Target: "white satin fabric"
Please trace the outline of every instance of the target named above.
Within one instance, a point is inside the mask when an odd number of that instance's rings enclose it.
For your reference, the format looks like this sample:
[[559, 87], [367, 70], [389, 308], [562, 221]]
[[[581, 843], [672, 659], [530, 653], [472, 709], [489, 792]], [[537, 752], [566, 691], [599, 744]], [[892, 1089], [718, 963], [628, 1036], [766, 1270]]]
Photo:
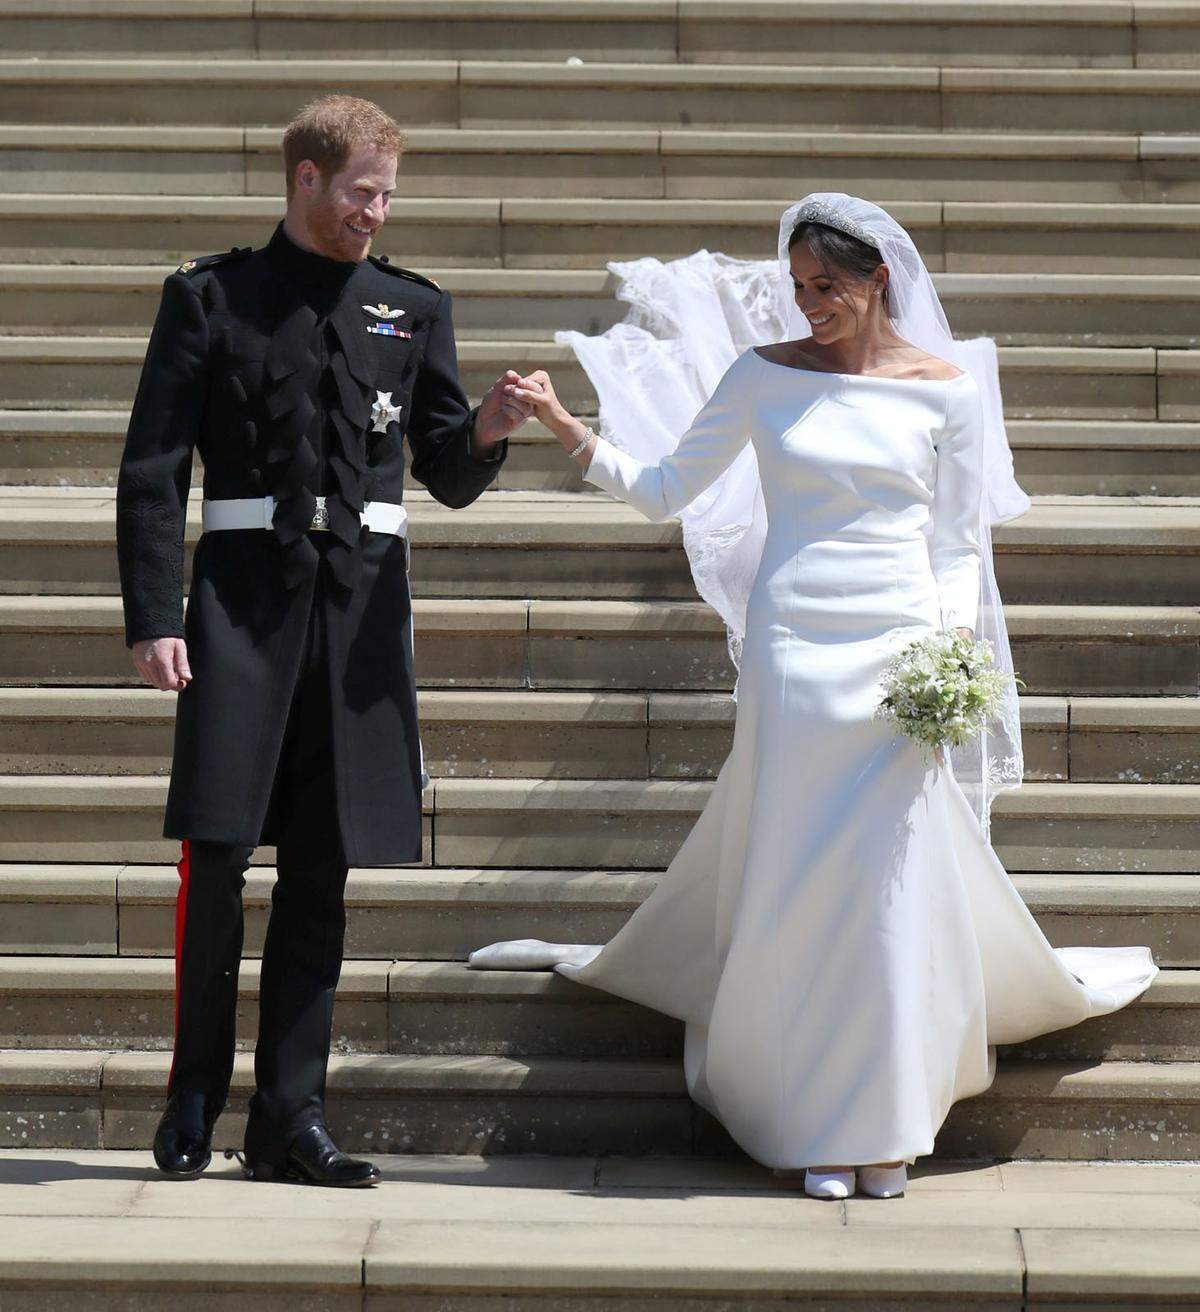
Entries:
[[[901, 338], [970, 372], [978, 385], [983, 413], [983, 484], [978, 516], [980, 590], [977, 615], [970, 622], [976, 637], [990, 641], [998, 669], [1012, 676], [1014, 668], [992, 554], [991, 527], [1025, 513], [1031, 502], [1016, 480], [1003, 415], [997, 349], [991, 339], [954, 340], [932, 279], [911, 237], [886, 211], [871, 201], [841, 193], [811, 193], [780, 216], [776, 261], [748, 261], [702, 250], [665, 263], [650, 257], [607, 265], [616, 280], [615, 295], [629, 306], [625, 320], [593, 338], [578, 332], [557, 332], [556, 340], [571, 345], [597, 393], [602, 435], [622, 450], [651, 464], [672, 450], [727, 368], [751, 344], [808, 339], [812, 330], [796, 303], [790, 273], [789, 243], [798, 218], [815, 202], [826, 216], [840, 216], [875, 245], [889, 272], [888, 312], [893, 331]], [[748, 447], [694, 502], [679, 508], [684, 546], [698, 592], [726, 621], [732, 658], [739, 666], [747, 606], [766, 534], [766, 512], [754, 451]], [[1011, 680], [983, 732], [950, 752], [956, 775], [987, 837], [992, 800], [1000, 791], [1021, 786], [1023, 755], [1016, 684]]]
[[[540, 965], [686, 1021], [687, 1085], [750, 1155], [772, 1167], [907, 1160], [927, 1153], [952, 1102], [985, 1089], [994, 1075], [994, 1048], [1114, 1010], [1143, 992], [1158, 971], [1145, 947], [1053, 950], [1014, 889], [949, 767], [939, 766], [875, 715], [883, 666], [895, 649], [937, 627], [971, 622], [978, 602], [979, 394], [970, 375], [933, 382], [819, 373], [778, 366], [750, 349], [737, 358], [673, 454], [647, 465], [601, 440], [586, 477], [657, 520], [678, 513], [752, 442], [762, 476], [769, 527], [748, 607], [734, 742], [707, 806], [657, 888], [606, 947], [545, 947]], [[522, 968], [533, 963], [528, 944], [500, 945], [472, 954], [476, 968]]]

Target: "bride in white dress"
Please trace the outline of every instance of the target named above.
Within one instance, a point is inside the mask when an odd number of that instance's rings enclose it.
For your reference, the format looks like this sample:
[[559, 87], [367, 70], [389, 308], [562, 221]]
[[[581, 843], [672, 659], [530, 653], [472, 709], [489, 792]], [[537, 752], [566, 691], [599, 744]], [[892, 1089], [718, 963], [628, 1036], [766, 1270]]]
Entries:
[[[562, 407], [543, 371], [513, 385], [596, 485], [658, 521], [681, 513], [753, 446], [767, 525], [746, 603], [734, 742], [705, 809], [656, 889], [607, 946], [500, 943], [471, 954], [474, 968], [549, 969], [684, 1020], [688, 1088], [752, 1157], [776, 1169], [807, 1168], [805, 1190], [822, 1197], [903, 1192], [906, 1164], [928, 1153], [952, 1102], [985, 1091], [995, 1075], [995, 1049], [1117, 1009], [1145, 990], [1157, 972], [1147, 948], [1053, 949], [1013, 888], [949, 762], [924, 750], [875, 716], [887, 657], [916, 638], [943, 627], [975, 631], [990, 560], [979, 508], [984, 498], [984, 399], [972, 373], [900, 336], [917, 276], [933, 287], [908, 236], [878, 206], [837, 195], [807, 199], [783, 216], [782, 262], [811, 336], [745, 350], [733, 361], [673, 453], [645, 462], [592, 433]], [[912, 261], [900, 308], [899, 253]]]

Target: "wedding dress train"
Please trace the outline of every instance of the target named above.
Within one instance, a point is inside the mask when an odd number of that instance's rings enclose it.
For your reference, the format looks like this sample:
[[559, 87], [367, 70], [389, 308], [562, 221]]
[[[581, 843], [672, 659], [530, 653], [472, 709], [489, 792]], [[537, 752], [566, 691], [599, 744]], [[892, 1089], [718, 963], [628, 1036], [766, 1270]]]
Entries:
[[586, 478], [658, 520], [678, 513], [753, 441], [766, 500], [767, 536], [747, 613], [733, 745], [702, 814], [653, 893], [606, 946], [497, 944], [471, 955], [475, 968], [547, 968], [685, 1021], [685, 1071], [689, 1089], [752, 1157], [773, 1168], [905, 1160], [929, 1153], [951, 1103], [986, 1089], [995, 1075], [995, 1045], [1014, 1043], [1121, 1008], [1149, 986], [1157, 971], [1146, 947], [1052, 949], [1012, 885], [953, 774], [875, 715], [883, 666], [892, 652], [935, 628], [973, 625], [979, 590], [980, 402], [971, 376], [929, 381], [790, 369], [749, 350], [738, 357], [672, 455], [647, 465], [600, 440]]

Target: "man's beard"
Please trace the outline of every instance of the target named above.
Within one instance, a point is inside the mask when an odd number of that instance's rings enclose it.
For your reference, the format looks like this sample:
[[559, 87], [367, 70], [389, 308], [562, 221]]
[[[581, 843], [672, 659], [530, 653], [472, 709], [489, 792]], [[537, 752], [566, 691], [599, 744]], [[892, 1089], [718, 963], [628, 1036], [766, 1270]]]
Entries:
[[[323, 196], [315, 202], [308, 215], [308, 227], [322, 251], [330, 257], [346, 261], [358, 261], [365, 257], [366, 251], [362, 251], [354, 237], [345, 226], [346, 218], [338, 213], [335, 203]], [[370, 239], [365, 239], [367, 252], [370, 247]]]

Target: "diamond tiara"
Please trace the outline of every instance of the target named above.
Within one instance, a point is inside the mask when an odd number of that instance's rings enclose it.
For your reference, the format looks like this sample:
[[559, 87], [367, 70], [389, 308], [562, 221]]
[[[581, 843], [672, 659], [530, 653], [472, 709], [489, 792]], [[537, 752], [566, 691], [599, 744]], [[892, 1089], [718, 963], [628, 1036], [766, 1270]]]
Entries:
[[836, 229], [866, 244], [875, 250], [879, 250], [878, 239], [864, 227], [841, 213], [828, 203], [821, 201], [811, 201], [802, 206], [795, 216], [793, 223], [793, 230], [803, 222], [813, 222]]

